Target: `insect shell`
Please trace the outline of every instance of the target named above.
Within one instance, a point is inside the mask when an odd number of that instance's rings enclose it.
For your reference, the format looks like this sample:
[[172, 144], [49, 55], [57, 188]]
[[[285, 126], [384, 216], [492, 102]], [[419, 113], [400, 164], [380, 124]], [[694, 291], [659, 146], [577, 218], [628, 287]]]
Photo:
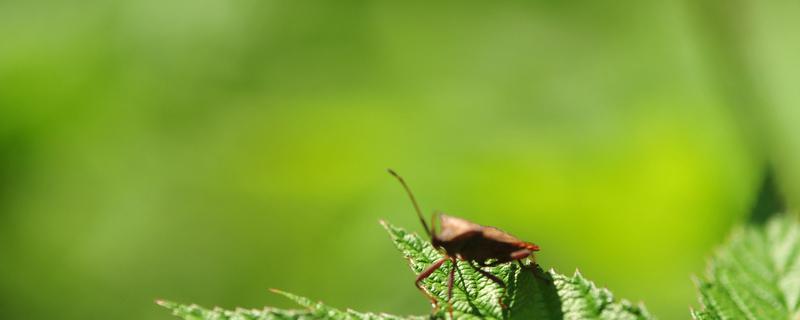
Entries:
[[439, 214], [440, 228], [440, 233], [432, 233], [432, 245], [445, 251], [447, 255], [463, 260], [475, 261], [480, 265], [489, 265], [488, 261], [493, 260], [492, 265], [518, 260], [531, 256], [534, 251], [539, 251], [539, 246], [519, 239], [497, 228], [489, 226], [483, 226], [464, 219], [444, 214]]

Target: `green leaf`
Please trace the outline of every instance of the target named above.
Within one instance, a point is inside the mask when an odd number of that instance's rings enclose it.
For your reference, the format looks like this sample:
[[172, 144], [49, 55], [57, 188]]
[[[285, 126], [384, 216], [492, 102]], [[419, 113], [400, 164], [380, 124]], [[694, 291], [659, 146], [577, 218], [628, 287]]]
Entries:
[[702, 311], [693, 311], [694, 319], [800, 319], [800, 226], [794, 216], [782, 215], [771, 218], [764, 226], [749, 226], [735, 230], [726, 244], [716, 252], [709, 265], [706, 279], [698, 282]]
[[565, 319], [651, 319], [653, 318], [642, 305], [635, 305], [626, 300], [615, 302], [614, 298], [611, 292], [604, 288], [597, 288], [595, 284], [585, 278], [578, 272], [572, 277], [556, 274], [551, 270], [559, 295], [562, 300], [562, 308]]
[[757, 224], [761, 224], [768, 220], [768, 218], [778, 213], [786, 211], [787, 206], [786, 201], [778, 185], [776, 175], [772, 166], [766, 165], [764, 171], [761, 186], [758, 192], [755, 204], [751, 210], [749, 220], [750, 223]]
[[[552, 270], [545, 272], [536, 264], [511, 263], [484, 269], [502, 280], [507, 285], [504, 289], [472, 268], [467, 262], [459, 261], [457, 265], [452, 299], [447, 302], [447, 286], [449, 274], [454, 266], [448, 261], [422, 283], [423, 287], [436, 297], [438, 307], [430, 315], [402, 317], [385, 314], [362, 313], [350, 310], [340, 310], [321, 303], [280, 291], [272, 290], [294, 301], [305, 309], [289, 310], [268, 307], [260, 310], [237, 309], [233, 310], [207, 309], [194, 305], [184, 305], [160, 300], [158, 304], [171, 310], [175, 316], [189, 320], [212, 319], [216, 320], [279, 319], [422, 319], [430, 318], [447, 319], [450, 314], [459, 319], [652, 319], [643, 306], [637, 306], [625, 301], [616, 301], [609, 290], [599, 288], [578, 273], [572, 276], [561, 275]], [[414, 272], [418, 274], [443, 256], [430, 242], [404, 230], [382, 222], [396, 246], [404, 255]], [[409, 285], [413, 284], [413, 277], [409, 277]]]
[[222, 320], [257, 320], [308, 319], [351, 319], [374, 320], [395, 320], [406, 319], [410, 320], [417, 319], [421, 320], [426, 317], [402, 317], [385, 314], [362, 313], [351, 310], [339, 310], [326, 305], [320, 302], [313, 302], [306, 298], [276, 290], [271, 290], [286, 297], [305, 308], [300, 310], [288, 310], [268, 307], [261, 309], [247, 309], [225, 310], [220, 308], [208, 309], [195, 305], [183, 305], [168, 301], [160, 300], [156, 303], [171, 310], [175, 316], [188, 320], [201, 320], [205, 319]]
[[220, 308], [208, 309], [195, 305], [183, 305], [169, 301], [160, 300], [156, 303], [166, 308], [172, 310], [172, 314], [178, 317], [189, 320], [212, 319], [224, 320], [231, 319], [300, 319], [309, 318], [312, 313], [307, 310], [283, 310], [271, 308], [265, 308], [260, 310], [252, 309], [248, 309], [224, 310]]

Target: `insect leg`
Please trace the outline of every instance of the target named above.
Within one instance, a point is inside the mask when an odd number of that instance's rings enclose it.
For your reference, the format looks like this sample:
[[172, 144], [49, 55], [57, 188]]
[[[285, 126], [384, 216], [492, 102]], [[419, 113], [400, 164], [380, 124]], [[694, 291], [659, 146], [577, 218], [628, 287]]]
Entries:
[[475, 265], [473, 261], [469, 260], [467, 261], [471, 267], [482, 275], [491, 280], [501, 287], [502, 291], [501, 295], [498, 297], [498, 301], [502, 308], [508, 308], [503, 302], [503, 298], [506, 292], [506, 285], [501, 279], [494, 275], [486, 271]]
[[518, 265], [519, 265], [522, 270], [529, 269], [536, 278], [544, 281], [550, 283], [552, 283], [551, 279], [546, 278], [544, 275], [540, 274], [537, 270], [538, 264], [534, 262], [533, 263], [532, 265], [528, 266], [525, 265], [521, 260], [517, 260]]
[[474, 265], [473, 262], [468, 260], [469, 265], [475, 270], [491, 280], [500, 286], [500, 287], [505, 288], [506, 286], [504, 282], [501, 279], [494, 275], [482, 269], [478, 266]]
[[511, 253], [511, 255], [510, 255], [512, 260], [518, 260], [522, 259], [531, 255], [532, 251], [531, 251], [528, 249], [521, 249]]
[[442, 266], [442, 265], [449, 257], [443, 257], [435, 262], [422, 272], [418, 276], [415, 281], [416, 287], [426, 295], [431, 301], [435, 308], [437, 304], [437, 301], [435, 297], [425, 289], [421, 286], [421, 282], [427, 278], [430, 277], [432, 273]]
[[501, 259], [498, 259], [490, 263], [486, 263], [485, 261], [478, 261], [478, 264], [482, 267], [492, 267], [496, 266], [515, 260], [519, 260], [531, 256], [532, 251], [525, 249], [521, 249], [511, 253], [509, 256]]
[[457, 270], [457, 262], [455, 258], [450, 258], [452, 266], [449, 274], [448, 283], [447, 302], [449, 305], [449, 310], [450, 318], [453, 319], [453, 306], [451, 302], [453, 288], [454, 282], [455, 271]]
[[[541, 280], [547, 281], [549, 280], [545, 278], [537, 272], [538, 265], [535, 260], [535, 257], [529, 249], [521, 249], [510, 254], [511, 258], [517, 261], [520, 266], [524, 269], [530, 269], [535, 277]], [[521, 260], [527, 257], [529, 257], [532, 263], [532, 267], [527, 267], [523, 264]]]

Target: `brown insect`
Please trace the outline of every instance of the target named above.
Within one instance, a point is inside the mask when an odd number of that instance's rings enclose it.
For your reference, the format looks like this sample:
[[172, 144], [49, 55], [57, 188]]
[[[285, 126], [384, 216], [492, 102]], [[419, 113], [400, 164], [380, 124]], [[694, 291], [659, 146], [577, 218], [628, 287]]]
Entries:
[[[533, 258], [533, 251], [539, 251], [539, 246], [519, 239], [495, 227], [483, 226], [464, 219], [443, 214], [438, 214], [440, 225], [440, 232], [436, 234], [435, 225], [436, 213], [431, 218], [431, 226], [429, 227], [422, 214], [419, 206], [413, 194], [403, 178], [389, 168], [389, 173], [399, 180], [409, 197], [420, 220], [434, 247], [444, 252], [444, 257], [436, 261], [417, 276], [415, 284], [432, 302], [435, 308], [438, 302], [435, 297], [421, 286], [421, 282], [442, 266], [445, 261], [451, 261], [452, 267], [449, 273], [447, 295], [447, 303], [451, 300], [455, 273], [457, 269], [457, 260], [465, 261], [477, 272], [494, 282], [504, 290], [506, 286], [504, 282], [496, 276], [482, 269], [484, 267], [490, 267], [513, 261], [518, 261], [528, 257]], [[502, 303], [502, 294], [499, 302], [505, 307]], [[452, 319], [452, 304], [450, 310]]]

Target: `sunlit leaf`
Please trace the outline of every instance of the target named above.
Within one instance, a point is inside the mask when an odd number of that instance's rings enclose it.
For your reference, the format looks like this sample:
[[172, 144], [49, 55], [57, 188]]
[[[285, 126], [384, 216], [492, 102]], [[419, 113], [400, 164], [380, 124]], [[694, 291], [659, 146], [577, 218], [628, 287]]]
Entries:
[[800, 227], [794, 216], [785, 215], [772, 218], [764, 226], [749, 226], [735, 230], [727, 244], [720, 248], [711, 260], [708, 270], [707, 279], [698, 281], [702, 310], [693, 312], [694, 319], [800, 319]]

